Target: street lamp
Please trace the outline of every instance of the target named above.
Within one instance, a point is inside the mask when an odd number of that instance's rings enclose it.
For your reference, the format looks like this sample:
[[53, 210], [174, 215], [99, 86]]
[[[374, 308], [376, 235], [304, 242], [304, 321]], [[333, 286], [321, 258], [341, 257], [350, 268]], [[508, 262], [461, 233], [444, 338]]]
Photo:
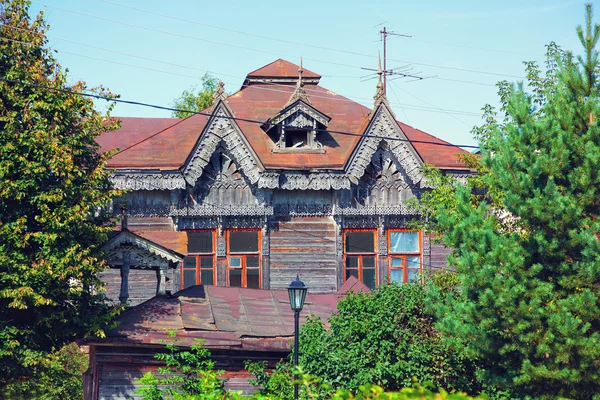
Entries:
[[[288, 287], [288, 293], [291, 307], [294, 312], [295, 322], [294, 336], [295, 340], [294, 345], [294, 367], [296, 371], [298, 364], [298, 348], [299, 340], [298, 336], [299, 332], [299, 317], [300, 313], [303, 308], [308, 288], [305, 285], [299, 278], [298, 274], [296, 278]], [[297, 382], [298, 378], [296, 373], [294, 375], [294, 399], [298, 399], [298, 386]]]

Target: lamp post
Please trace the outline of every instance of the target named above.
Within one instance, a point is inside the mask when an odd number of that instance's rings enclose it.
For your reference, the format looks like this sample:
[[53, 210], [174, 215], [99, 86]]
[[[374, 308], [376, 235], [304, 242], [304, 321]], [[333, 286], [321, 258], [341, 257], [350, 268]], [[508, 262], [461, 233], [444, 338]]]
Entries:
[[[298, 274], [296, 278], [288, 287], [288, 293], [291, 307], [294, 312], [295, 323], [294, 336], [295, 339], [294, 344], [294, 368], [296, 369], [298, 365], [299, 329], [299, 317], [300, 313], [303, 308], [308, 288], [305, 285], [299, 278]], [[297, 381], [298, 377], [295, 371], [294, 376], [294, 399], [298, 399], [298, 386]]]

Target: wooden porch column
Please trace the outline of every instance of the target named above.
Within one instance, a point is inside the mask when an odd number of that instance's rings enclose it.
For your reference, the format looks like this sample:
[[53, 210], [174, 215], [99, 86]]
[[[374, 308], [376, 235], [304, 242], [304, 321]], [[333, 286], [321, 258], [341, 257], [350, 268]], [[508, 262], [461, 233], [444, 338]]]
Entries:
[[159, 296], [165, 296], [166, 294], [166, 269], [168, 268], [160, 266], [156, 271], [157, 277], [157, 284], [156, 295]]
[[128, 279], [130, 270], [131, 262], [131, 254], [125, 250], [122, 254], [121, 279], [121, 284], [119, 300], [120, 300], [121, 304], [125, 304], [129, 297], [128, 288]]

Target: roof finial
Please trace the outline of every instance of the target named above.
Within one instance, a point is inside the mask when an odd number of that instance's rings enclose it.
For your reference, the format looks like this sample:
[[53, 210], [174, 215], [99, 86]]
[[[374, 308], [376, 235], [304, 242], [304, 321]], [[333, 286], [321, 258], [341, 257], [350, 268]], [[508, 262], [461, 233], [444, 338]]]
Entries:
[[286, 105], [287, 106], [298, 100], [302, 100], [308, 104], [312, 104], [307, 94], [303, 88], [304, 84], [302, 76], [303, 71], [302, 62], [302, 55], [300, 61], [298, 72], [298, 78], [296, 88], [292, 94]]
[[378, 76], [378, 82], [376, 88], [376, 93], [374, 97], [376, 107], [382, 102], [386, 102], [387, 104], [387, 99], [385, 94], [384, 87], [382, 80], [383, 73], [381, 66], [381, 58], [379, 54], [378, 59], [378, 68], [377, 72]]
[[225, 102], [227, 98], [227, 94], [224, 89], [224, 83], [221, 81], [219, 81], [215, 90], [212, 97], [213, 97], [213, 105], [215, 105], [221, 100]]

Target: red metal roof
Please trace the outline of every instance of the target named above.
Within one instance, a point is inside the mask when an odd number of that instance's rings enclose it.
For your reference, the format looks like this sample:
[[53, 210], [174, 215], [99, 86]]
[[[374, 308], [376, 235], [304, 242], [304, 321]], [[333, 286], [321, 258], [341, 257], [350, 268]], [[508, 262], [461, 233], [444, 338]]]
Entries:
[[183, 231], [159, 231], [141, 230], [131, 231], [141, 237], [159, 245], [169, 250], [171, 250], [181, 255], [187, 255], [187, 232]]
[[[155, 297], [126, 311], [117, 319], [119, 326], [108, 333], [108, 338], [103, 343], [125, 342], [149, 345], [161, 344], [160, 340], [166, 338], [165, 330], [175, 331], [183, 346], [192, 344], [193, 338], [205, 338], [207, 347], [236, 348], [241, 351], [255, 349], [276, 351], [285, 350], [294, 332], [294, 315], [290, 307], [287, 290], [269, 290], [208, 286], [195, 286], [180, 291], [169, 297]], [[315, 315], [326, 321], [337, 309], [337, 302], [351, 290], [358, 292], [369, 292], [369, 288], [352, 276], [337, 293], [325, 294], [308, 294], [301, 317], [302, 323], [307, 315]]]
[[[105, 133], [97, 139], [103, 150], [118, 148], [122, 151], [115, 155], [108, 163], [108, 168], [170, 170], [179, 168], [184, 165], [208, 121], [208, 116], [196, 115], [186, 119], [160, 118], [122, 118], [121, 128], [117, 131]], [[326, 153], [272, 153], [276, 143], [261, 129], [261, 124], [237, 120], [237, 123], [253, 149], [267, 169], [315, 169], [342, 170], [361, 137], [331, 132], [320, 134], [319, 138]], [[295, 88], [294, 84], [254, 83], [229, 96], [227, 101], [235, 117], [263, 122], [275, 116], [286, 104]], [[314, 107], [332, 118], [326, 129], [361, 135], [369, 124], [368, 116], [370, 109], [318, 85], [308, 84], [304, 87]], [[467, 168], [457, 159], [457, 154], [465, 151], [455, 146], [450, 147], [424, 143], [412, 143], [423, 161], [439, 168], [462, 169]], [[280, 59], [247, 75], [270, 74], [274, 76], [297, 76], [297, 65]], [[443, 143], [449, 143], [398, 121], [400, 127], [409, 139]], [[320, 76], [306, 69], [304, 76]]]
[[[247, 77], [284, 77], [297, 78], [299, 74], [298, 72], [299, 66], [281, 58], [247, 74]], [[321, 78], [321, 76], [303, 67], [303, 77], [312, 78]]]

